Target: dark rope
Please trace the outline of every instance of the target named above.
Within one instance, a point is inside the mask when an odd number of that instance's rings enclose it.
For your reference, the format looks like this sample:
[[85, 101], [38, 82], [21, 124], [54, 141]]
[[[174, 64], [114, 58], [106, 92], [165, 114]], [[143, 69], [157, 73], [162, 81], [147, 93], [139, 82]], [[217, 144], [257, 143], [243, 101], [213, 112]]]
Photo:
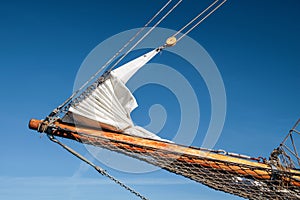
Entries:
[[94, 168], [97, 172], [104, 176], [108, 177], [108, 178], [116, 183], [127, 190], [132, 193], [138, 197], [143, 200], [148, 200], [147, 198], [142, 195], [120, 181], [115, 178], [103, 169], [100, 167], [96, 165], [80, 154], [71, 148], [66, 145], [62, 143], [53, 136], [48, 134], [48, 138], [53, 142], [59, 145], [66, 150], [78, 158]]

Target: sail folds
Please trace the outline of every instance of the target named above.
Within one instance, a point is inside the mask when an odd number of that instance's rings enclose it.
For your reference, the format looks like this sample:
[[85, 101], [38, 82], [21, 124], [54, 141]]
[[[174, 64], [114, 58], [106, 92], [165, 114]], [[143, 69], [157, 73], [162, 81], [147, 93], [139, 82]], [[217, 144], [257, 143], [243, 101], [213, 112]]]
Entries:
[[160, 51], [159, 49], [155, 49], [129, 62], [114, 70], [113, 71], [115, 75], [116, 76], [124, 83], [126, 84], [131, 77], [148, 62]]
[[101, 84], [87, 97], [82, 100], [76, 105], [72, 105], [69, 110], [71, 112], [77, 115], [80, 115], [93, 120], [108, 124], [115, 127], [119, 130], [123, 130], [133, 125], [130, 116], [130, 112], [138, 106], [135, 99], [127, 88], [112, 72], [107, 80]]
[[154, 134], [138, 126], [135, 126], [130, 116], [130, 114], [138, 105], [134, 97], [126, 86], [126, 82], [141, 68], [155, 56], [160, 50], [155, 49], [137, 58], [114, 70], [110, 73], [108, 78], [96, 88], [93, 92], [83, 99], [77, 104], [70, 107], [69, 111], [73, 113], [114, 127], [119, 130], [128, 134], [146, 138], [156, 139], [161, 140], [161, 138]]

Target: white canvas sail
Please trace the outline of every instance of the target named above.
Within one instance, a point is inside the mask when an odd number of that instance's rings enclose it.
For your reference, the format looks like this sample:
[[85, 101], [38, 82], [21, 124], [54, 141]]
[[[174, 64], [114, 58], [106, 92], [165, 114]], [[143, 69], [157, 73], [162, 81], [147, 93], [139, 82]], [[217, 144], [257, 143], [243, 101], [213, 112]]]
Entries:
[[128, 134], [148, 138], [157, 139], [161, 140], [161, 138], [154, 134], [148, 131], [141, 127], [135, 126], [129, 114], [138, 106], [136, 101], [134, 97], [126, 86], [126, 82], [141, 68], [155, 56], [160, 50], [155, 49], [131, 61], [112, 71], [109, 75], [108, 79], [98, 86], [91, 94], [76, 105], [72, 105], [69, 110], [70, 111], [75, 114], [97, 121], [113, 126], [122, 131]]
[[155, 56], [160, 51], [157, 49], [155, 49], [129, 62], [114, 70], [113, 71], [114, 75], [118, 77], [122, 82], [126, 84], [131, 77], [141, 68]]

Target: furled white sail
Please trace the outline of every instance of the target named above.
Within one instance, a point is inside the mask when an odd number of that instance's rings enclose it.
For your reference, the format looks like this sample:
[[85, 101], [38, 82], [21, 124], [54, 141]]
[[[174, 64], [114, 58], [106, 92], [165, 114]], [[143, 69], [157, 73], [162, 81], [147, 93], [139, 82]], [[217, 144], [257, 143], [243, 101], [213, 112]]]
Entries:
[[131, 61], [112, 71], [107, 79], [95, 89], [92, 93], [77, 104], [70, 107], [69, 111], [75, 114], [97, 121], [113, 126], [122, 131], [128, 134], [137, 136], [147, 138], [162, 140], [161, 138], [139, 126], [135, 126], [129, 114], [138, 106], [136, 101], [134, 97], [126, 86], [126, 82], [141, 68], [155, 56], [160, 50], [155, 49]]
[[116, 76], [126, 84], [131, 77], [141, 68], [148, 62], [160, 51], [159, 49], [155, 49], [129, 62], [114, 70], [113, 71], [115, 75]]

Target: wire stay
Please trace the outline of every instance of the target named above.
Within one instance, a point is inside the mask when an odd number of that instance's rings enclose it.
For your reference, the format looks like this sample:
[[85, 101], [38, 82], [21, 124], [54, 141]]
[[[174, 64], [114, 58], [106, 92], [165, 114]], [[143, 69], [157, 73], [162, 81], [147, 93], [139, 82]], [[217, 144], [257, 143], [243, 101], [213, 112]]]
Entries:
[[92, 162], [90, 161], [82, 155], [77, 152], [68, 146], [62, 143], [58, 140], [52, 135], [48, 134], [48, 138], [53, 142], [59, 145], [66, 150], [84, 162], [91, 166], [99, 173], [104, 176], [105, 176], [122, 187], [138, 197], [143, 200], [148, 200], [148, 199], [136, 191], [120, 181], [111, 175], [105, 170], [100, 167], [96, 165]]

